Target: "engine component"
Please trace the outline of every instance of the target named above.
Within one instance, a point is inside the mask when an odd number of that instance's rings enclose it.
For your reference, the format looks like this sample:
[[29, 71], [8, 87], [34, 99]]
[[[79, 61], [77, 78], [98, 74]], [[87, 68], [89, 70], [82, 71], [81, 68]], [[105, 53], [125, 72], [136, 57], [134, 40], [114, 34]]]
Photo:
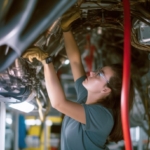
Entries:
[[[82, 9], [86, 9], [90, 10], [91, 8], [91, 10], [96, 9], [107, 9], [108, 7], [108, 10], [111, 6], [115, 6], [114, 5], [113, 3], [108, 3], [104, 1], [102, 2], [89, 1], [91, 2], [86, 2], [81, 4], [80, 7]], [[121, 1], [116, 1], [116, 3], [119, 2]]]
[[44, 50], [44, 46], [46, 43], [46, 38], [43, 34], [36, 42], [34, 45], [34, 46], [38, 47], [42, 50]]
[[[1, 52], [0, 61], [0, 72], [4, 71], [4, 70], [10, 66], [17, 57], [21, 55], [24, 50], [32, 44], [37, 37], [41, 34], [61, 15], [72, 5], [75, 3], [75, 0], [52, 1], [48, 1], [44, 4], [42, 0], [36, 1], [25, 0], [17, 2], [14, 0], [12, 3], [8, 2], [5, 6], [5, 1], [2, 1], [2, 5], [0, 7], [0, 13], [1, 11], [0, 20], [1, 24], [0, 25], [0, 48]], [[9, 53], [5, 56], [4, 52], [7, 46], [11, 47], [10, 48]], [[7, 5], [11, 6], [9, 10], [7, 6]]]
[[48, 47], [51, 37], [51, 36], [57, 32], [59, 28], [60, 18], [58, 18], [49, 28], [46, 33], [46, 35], [42, 35], [36, 42], [35, 44], [34, 42], [34, 46], [38, 47], [42, 50], [44, 51], [46, 47], [47, 48]]
[[23, 65], [26, 66], [25, 63], [26, 62], [20, 59], [16, 59], [13, 65], [11, 66], [6, 70], [2, 73], [0, 73], [0, 87], [6, 88], [9, 89], [15, 89], [19, 87], [25, 87], [25, 85], [24, 85], [22, 80], [26, 81], [25, 80], [24, 76], [27, 74], [27, 71]]
[[137, 30], [137, 34], [139, 43], [146, 45], [150, 45], [150, 25], [148, 25], [145, 23], [138, 20], [137, 20], [135, 24], [135, 29]]
[[1, 100], [8, 102], [15, 102], [22, 101], [26, 100], [34, 88], [36, 88], [39, 83], [39, 79], [40, 77], [42, 78], [40, 74], [39, 67], [35, 67], [27, 62], [26, 60], [22, 58], [19, 58], [15, 60], [15, 61], [9, 68], [2, 73], [0, 73], [0, 95], [5, 97], [1, 98]]

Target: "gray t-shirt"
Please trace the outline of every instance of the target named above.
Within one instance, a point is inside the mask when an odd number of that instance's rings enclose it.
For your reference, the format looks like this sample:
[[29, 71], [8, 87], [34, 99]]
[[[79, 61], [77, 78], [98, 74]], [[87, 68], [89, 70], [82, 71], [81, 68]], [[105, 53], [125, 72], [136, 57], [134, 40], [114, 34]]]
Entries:
[[107, 138], [111, 131], [113, 127], [114, 123], [113, 117], [109, 110], [99, 104], [93, 104], [89, 105], [85, 104], [87, 97], [87, 91], [82, 84], [86, 77], [84, 76], [80, 78], [75, 82], [75, 86], [77, 94], [77, 103], [79, 103], [84, 107], [86, 118], [86, 124], [83, 124], [67, 116], [65, 116], [63, 121], [61, 133], [61, 150], [103, 150], [107, 149], [105, 145], [106, 141]]

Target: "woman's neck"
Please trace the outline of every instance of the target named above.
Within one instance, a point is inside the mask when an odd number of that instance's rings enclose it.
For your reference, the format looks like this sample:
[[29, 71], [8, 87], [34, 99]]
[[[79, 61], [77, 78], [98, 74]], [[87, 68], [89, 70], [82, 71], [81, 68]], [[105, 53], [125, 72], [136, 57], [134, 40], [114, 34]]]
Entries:
[[99, 102], [103, 101], [102, 95], [99, 93], [92, 93], [88, 92], [88, 94], [86, 104], [90, 104], [101, 103]]

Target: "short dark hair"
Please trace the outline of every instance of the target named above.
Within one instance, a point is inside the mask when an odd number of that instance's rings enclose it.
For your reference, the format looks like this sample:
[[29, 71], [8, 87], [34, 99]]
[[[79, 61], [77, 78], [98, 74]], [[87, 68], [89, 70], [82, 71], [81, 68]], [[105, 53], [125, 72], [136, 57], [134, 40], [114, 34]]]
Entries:
[[[109, 83], [107, 86], [111, 89], [111, 93], [110, 94], [102, 103], [103, 106], [111, 110], [113, 114], [114, 122], [114, 126], [109, 136], [108, 140], [111, 141], [118, 142], [118, 141], [123, 139], [122, 125], [121, 122], [121, 96], [122, 82], [122, 78], [123, 72], [122, 65], [120, 64], [113, 64], [108, 66], [114, 71], [114, 76], [110, 78]], [[130, 79], [130, 88], [129, 99], [130, 97], [129, 104], [129, 109], [131, 109], [133, 104], [134, 95], [134, 91], [132, 79]]]

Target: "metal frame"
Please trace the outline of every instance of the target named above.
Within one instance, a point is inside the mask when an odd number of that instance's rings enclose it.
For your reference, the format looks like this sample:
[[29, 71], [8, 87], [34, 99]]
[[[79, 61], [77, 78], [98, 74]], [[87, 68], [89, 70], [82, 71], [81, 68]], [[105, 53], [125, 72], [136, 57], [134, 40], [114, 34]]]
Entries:
[[4, 102], [0, 102], [0, 138], [1, 136], [0, 143], [0, 150], [5, 150], [5, 125], [6, 111], [6, 106]]

